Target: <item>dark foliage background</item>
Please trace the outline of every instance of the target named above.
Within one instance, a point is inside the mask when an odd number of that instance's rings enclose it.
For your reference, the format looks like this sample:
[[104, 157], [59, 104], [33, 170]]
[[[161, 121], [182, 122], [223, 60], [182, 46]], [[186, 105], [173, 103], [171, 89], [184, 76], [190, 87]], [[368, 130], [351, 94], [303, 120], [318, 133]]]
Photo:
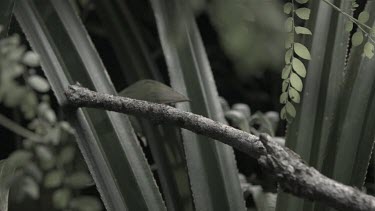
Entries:
[[[213, 24], [214, 19], [210, 13], [214, 9], [210, 6], [215, 1], [201, 1], [204, 5], [196, 9], [196, 17], [213, 72], [218, 90], [219, 94], [231, 105], [238, 103], [244, 103], [250, 106], [252, 113], [258, 111], [263, 112], [274, 111], [278, 112], [281, 108], [279, 101], [279, 96], [281, 92], [281, 84], [280, 73], [283, 63], [277, 62], [273, 65], [264, 65], [264, 62], [259, 65], [250, 65], [246, 68], [238, 68], [236, 64], [236, 60], [229, 54], [225, 47], [226, 43], [221, 39], [220, 35], [221, 31]], [[131, 84], [126, 83], [120, 72], [122, 60], [117, 59], [115, 52], [109, 40], [105, 23], [102, 23], [96, 7], [95, 1], [82, 1], [77, 4], [77, 9], [102, 59], [117, 90], [120, 91]], [[152, 11], [148, 0], [126, 0], [129, 8], [146, 41], [147, 46], [165, 81], [169, 81], [168, 74], [157, 31], [154, 15]], [[246, 176], [253, 179], [253, 182], [263, 184], [266, 191], [276, 192], [276, 185], [271, 181], [263, 173], [256, 165], [255, 160], [251, 159], [239, 152], [235, 152], [240, 172]], [[12, 152], [20, 146], [21, 139], [17, 136], [0, 126], [0, 159], [4, 159]], [[0, 104], [0, 113], [4, 114], [8, 117], [22, 124], [26, 123], [19, 111], [10, 109]], [[9, 34], [18, 33], [22, 36], [23, 43], [27, 43], [16, 20], [12, 18]], [[52, 106], [57, 112], [62, 119], [64, 114], [60, 111], [52, 92], [50, 92]], [[281, 121], [275, 134], [277, 136], [284, 136], [285, 132], [285, 122]], [[83, 190], [84, 194], [99, 195], [94, 187], [91, 187]], [[146, 146], [144, 149], [149, 162], [153, 163], [152, 157], [149, 150]], [[255, 19], [255, 23], [262, 25], [266, 25], [261, 19]], [[275, 51], [279, 48], [276, 42], [269, 40], [274, 47]], [[253, 40], [260, 45], [265, 44], [263, 40]], [[254, 203], [250, 197], [247, 202], [250, 207]], [[52, 207], [48, 206], [42, 207], [41, 210], [50, 210]], [[30, 201], [28, 206], [39, 206]], [[373, 171], [371, 169], [368, 179], [372, 179], [371, 175]], [[283, 54], [276, 54], [278, 56], [283, 60]], [[255, 47], [252, 54], [258, 54]], [[267, 29], [260, 29], [258, 28], [254, 30], [263, 30], [268, 33]], [[236, 39], [236, 34], [234, 34], [232, 39]], [[262, 15], [267, 16], [267, 11]], [[275, 59], [271, 55], [269, 59]], [[249, 56], [244, 53], [244, 57]], [[18, 205], [14, 205], [16, 210]], [[123, 60], [129, 59], [124, 57]], [[363, 8], [363, 1], [361, 5]]]

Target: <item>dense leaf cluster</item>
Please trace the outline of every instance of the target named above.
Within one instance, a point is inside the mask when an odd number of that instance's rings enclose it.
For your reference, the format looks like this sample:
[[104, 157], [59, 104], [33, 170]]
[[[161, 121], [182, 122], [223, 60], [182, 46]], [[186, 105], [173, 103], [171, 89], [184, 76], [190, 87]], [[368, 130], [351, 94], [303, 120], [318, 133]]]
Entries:
[[[0, 103], [12, 109], [20, 111], [24, 119], [30, 122], [25, 130], [28, 134], [19, 130], [23, 126], [13, 126], [6, 121], [0, 121], [1, 125], [24, 137], [20, 148], [13, 152], [8, 158], [0, 163], [0, 168], [5, 170], [0, 172], [1, 182], [0, 186], [11, 186], [16, 200], [20, 202], [27, 198], [35, 200], [41, 199], [42, 192], [53, 192], [51, 196], [53, 207], [59, 210], [70, 208], [78, 210], [101, 210], [101, 203], [97, 198], [89, 196], [81, 196], [77, 190], [93, 185], [93, 181], [84, 164], [79, 154], [73, 135], [74, 131], [67, 122], [58, 120], [56, 113], [51, 107], [49, 96], [50, 86], [47, 80], [38, 74], [39, 56], [22, 45], [19, 35], [13, 35], [0, 40]], [[1, 119], [8, 120], [1, 113]]]

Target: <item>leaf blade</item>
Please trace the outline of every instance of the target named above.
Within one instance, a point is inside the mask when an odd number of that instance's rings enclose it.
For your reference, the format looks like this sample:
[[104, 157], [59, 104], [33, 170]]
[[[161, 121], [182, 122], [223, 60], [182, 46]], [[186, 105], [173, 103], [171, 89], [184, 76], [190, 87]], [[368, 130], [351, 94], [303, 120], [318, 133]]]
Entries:
[[[185, 95], [192, 101], [188, 103], [177, 105], [178, 108], [200, 114], [219, 121], [224, 121], [224, 116], [221, 110], [217, 92], [207, 57], [199, 32], [192, 14], [185, 1], [176, 0], [172, 1], [160, 0], [152, 1], [153, 10], [155, 14], [160, 37], [168, 68], [171, 79], [171, 84], [174, 89]], [[241, 197], [242, 193], [239, 187], [239, 182], [235, 167], [236, 166], [232, 149], [219, 143], [207, 141], [205, 137], [199, 136], [188, 131], [183, 130], [184, 145], [187, 159], [190, 179], [194, 198], [195, 206], [197, 210], [244, 210], [245, 206]], [[211, 185], [215, 183], [221, 185]], [[219, 194], [212, 195], [214, 192]], [[215, 169], [211, 168], [216, 165]]]
[[295, 12], [298, 17], [304, 20], [308, 20], [310, 17], [310, 12], [311, 12], [309, 8], [298, 8]]
[[[118, 114], [106, 112], [98, 112], [92, 109], [79, 109], [75, 112], [67, 113], [67, 117], [78, 133], [78, 143], [103, 199], [107, 210], [141, 209], [166, 210], [149, 168], [127, 118]], [[41, 55], [42, 66], [58, 100], [59, 104], [63, 105], [67, 102], [63, 92], [67, 86], [77, 81], [95, 90], [115, 94], [114, 88], [91, 42], [68, 1], [37, 1], [27, 0], [18, 2], [15, 9], [16, 15], [34, 50]], [[122, 164], [121, 169], [116, 166], [120, 160]], [[132, 192], [126, 191], [131, 187]], [[127, 180], [121, 179], [126, 176]], [[82, 71], [73, 71], [78, 69]]]
[[294, 51], [296, 54], [302, 58], [307, 60], [311, 60], [311, 55], [308, 49], [303, 44], [296, 42], [294, 44]]
[[[109, 38], [115, 51], [116, 56], [119, 61], [123, 73], [123, 77], [117, 77], [114, 81], [116, 87], [123, 87], [125, 82], [128, 84], [133, 84], [139, 82], [139, 80], [152, 79], [160, 82], [164, 84], [164, 79], [153, 59], [152, 50], [147, 47], [146, 36], [138, 26], [131, 5], [128, 1], [106, 0], [96, 0], [95, 2], [98, 9], [99, 16], [107, 29]], [[132, 124], [136, 132], [140, 132], [145, 136], [153, 158], [157, 167], [156, 170], [160, 180], [160, 184], [166, 204], [168, 210], [193, 210], [194, 206], [187, 170], [187, 166], [183, 150], [181, 134], [179, 128], [173, 126], [163, 125], [156, 125], [150, 121], [140, 118], [133, 118]], [[165, 103], [176, 101], [176, 97], [173, 97], [171, 101], [170, 97], [158, 97], [152, 96], [148, 98], [147, 94], [143, 96], [145, 100], [154, 99], [161, 103]], [[179, 101], [186, 100], [183, 96], [178, 96]], [[139, 125], [140, 130], [137, 131], [138, 128], [133, 125]], [[159, 39], [156, 37], [155, 42]]]
[[0, 210], [7, 211], [8, 211], [8, 202], [10, 185], [9, 182], [10, 178], [9, 177], [13, 175], [15, 169], [8, 160], [9, 159], [5, 159], [0, 161]]
[[5, 37], [8, 35], [8, 31], [13, 13], [13, 9], [15, 4], [15, 0], [2, 0], [0, 3], [0, 24], [1, 28], [0, 33], [0, 39]]

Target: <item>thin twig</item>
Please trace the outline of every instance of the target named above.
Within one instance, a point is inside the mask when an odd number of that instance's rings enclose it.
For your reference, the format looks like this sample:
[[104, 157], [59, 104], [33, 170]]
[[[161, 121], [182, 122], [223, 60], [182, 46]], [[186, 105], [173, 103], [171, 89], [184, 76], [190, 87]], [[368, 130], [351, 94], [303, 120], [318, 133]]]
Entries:
[[326, 177], [313, 168], [308, 166], [300, 159], [298, 155], [287, 148], [281, 146], [272, 141], [269, 136], [261, 135], [259, 138], [253, 135], [193, 113], [183, 111], [170, 106], [105, 94], [95, 92], [77, 85], [73, 85], [68, 88], [65, 93], [69, 104], [73, 107], [87, 107], [119, 112], [148, 118], [159, 123], [175, 125], [209, 137], [231, 146], [246, 153], [250, 156], [258, 159], [259, 163], [277, 179], [282, 189], [297, 196], [325, 203], [339, 210], [356, 210], [365, 211], [375, 210], [375, 198], [362, 192], [355, 188], [347, 186]]
[[1, 114], [0, 115], [0, 125], [18, 135], [25, 138], [35, 141], [40, 141], [41, 139], [41, 137], [29, 130], [21, 126], [15, 122], [11, 120], [5, 116]]
[[[358, 27], [363, 33], [367, 34], [369, 39], [374, 43], [375, 43], [375, 42], [372, 38], [371, 33], [372, 28], [369, 26], [363, 23], [362, 23], [357, 19], [353, 17], [349, 14], [342, 10], [338, 7], [332, 3], [328, 0], [322, 0], [334, 9], [339, 12], [345, 16], [358, 26]], [[367, 28], [370, 32], [367, 32], [363, 27]]]

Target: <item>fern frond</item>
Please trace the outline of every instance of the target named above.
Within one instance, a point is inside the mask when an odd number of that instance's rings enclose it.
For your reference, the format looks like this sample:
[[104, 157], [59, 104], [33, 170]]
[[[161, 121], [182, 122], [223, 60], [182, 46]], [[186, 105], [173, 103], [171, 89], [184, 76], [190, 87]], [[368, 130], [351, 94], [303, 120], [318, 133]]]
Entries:
[[282, 84], [282, 93], [280, 97], [280, 103], [284, 104], [280, 114], [281, 118], [290, 122], [293, 120], [296, 115], [296, 110], [294, 105], [300, 103], [301, 96], [300, 94], [303, 88], [303, 83], [302, 79], [306, 77], [306, 68], [304, 64], [301, 60], [311, 60], [310, 50], [301, 43], [295, 41], [295, 37], [298, 35], [312, 35], [312, 33], [309, 29], [302, 26], [296, 26], [296, 17], [304, 21], [308, 20], [310, 16], [310, 9], [303, 6], [297, 9], [294, 1], [302, 5], [306, 5], [309, 0], [292, 0], [291, 2], [287, 2], [284, 6], [284, 12], [290, 16], [286, 19], [285, 28], [288, 34], [285, 44], [286, 51], [285, 56], [285, 62], [286, 64], [282, 72], [282, 79], [284, 80]]

